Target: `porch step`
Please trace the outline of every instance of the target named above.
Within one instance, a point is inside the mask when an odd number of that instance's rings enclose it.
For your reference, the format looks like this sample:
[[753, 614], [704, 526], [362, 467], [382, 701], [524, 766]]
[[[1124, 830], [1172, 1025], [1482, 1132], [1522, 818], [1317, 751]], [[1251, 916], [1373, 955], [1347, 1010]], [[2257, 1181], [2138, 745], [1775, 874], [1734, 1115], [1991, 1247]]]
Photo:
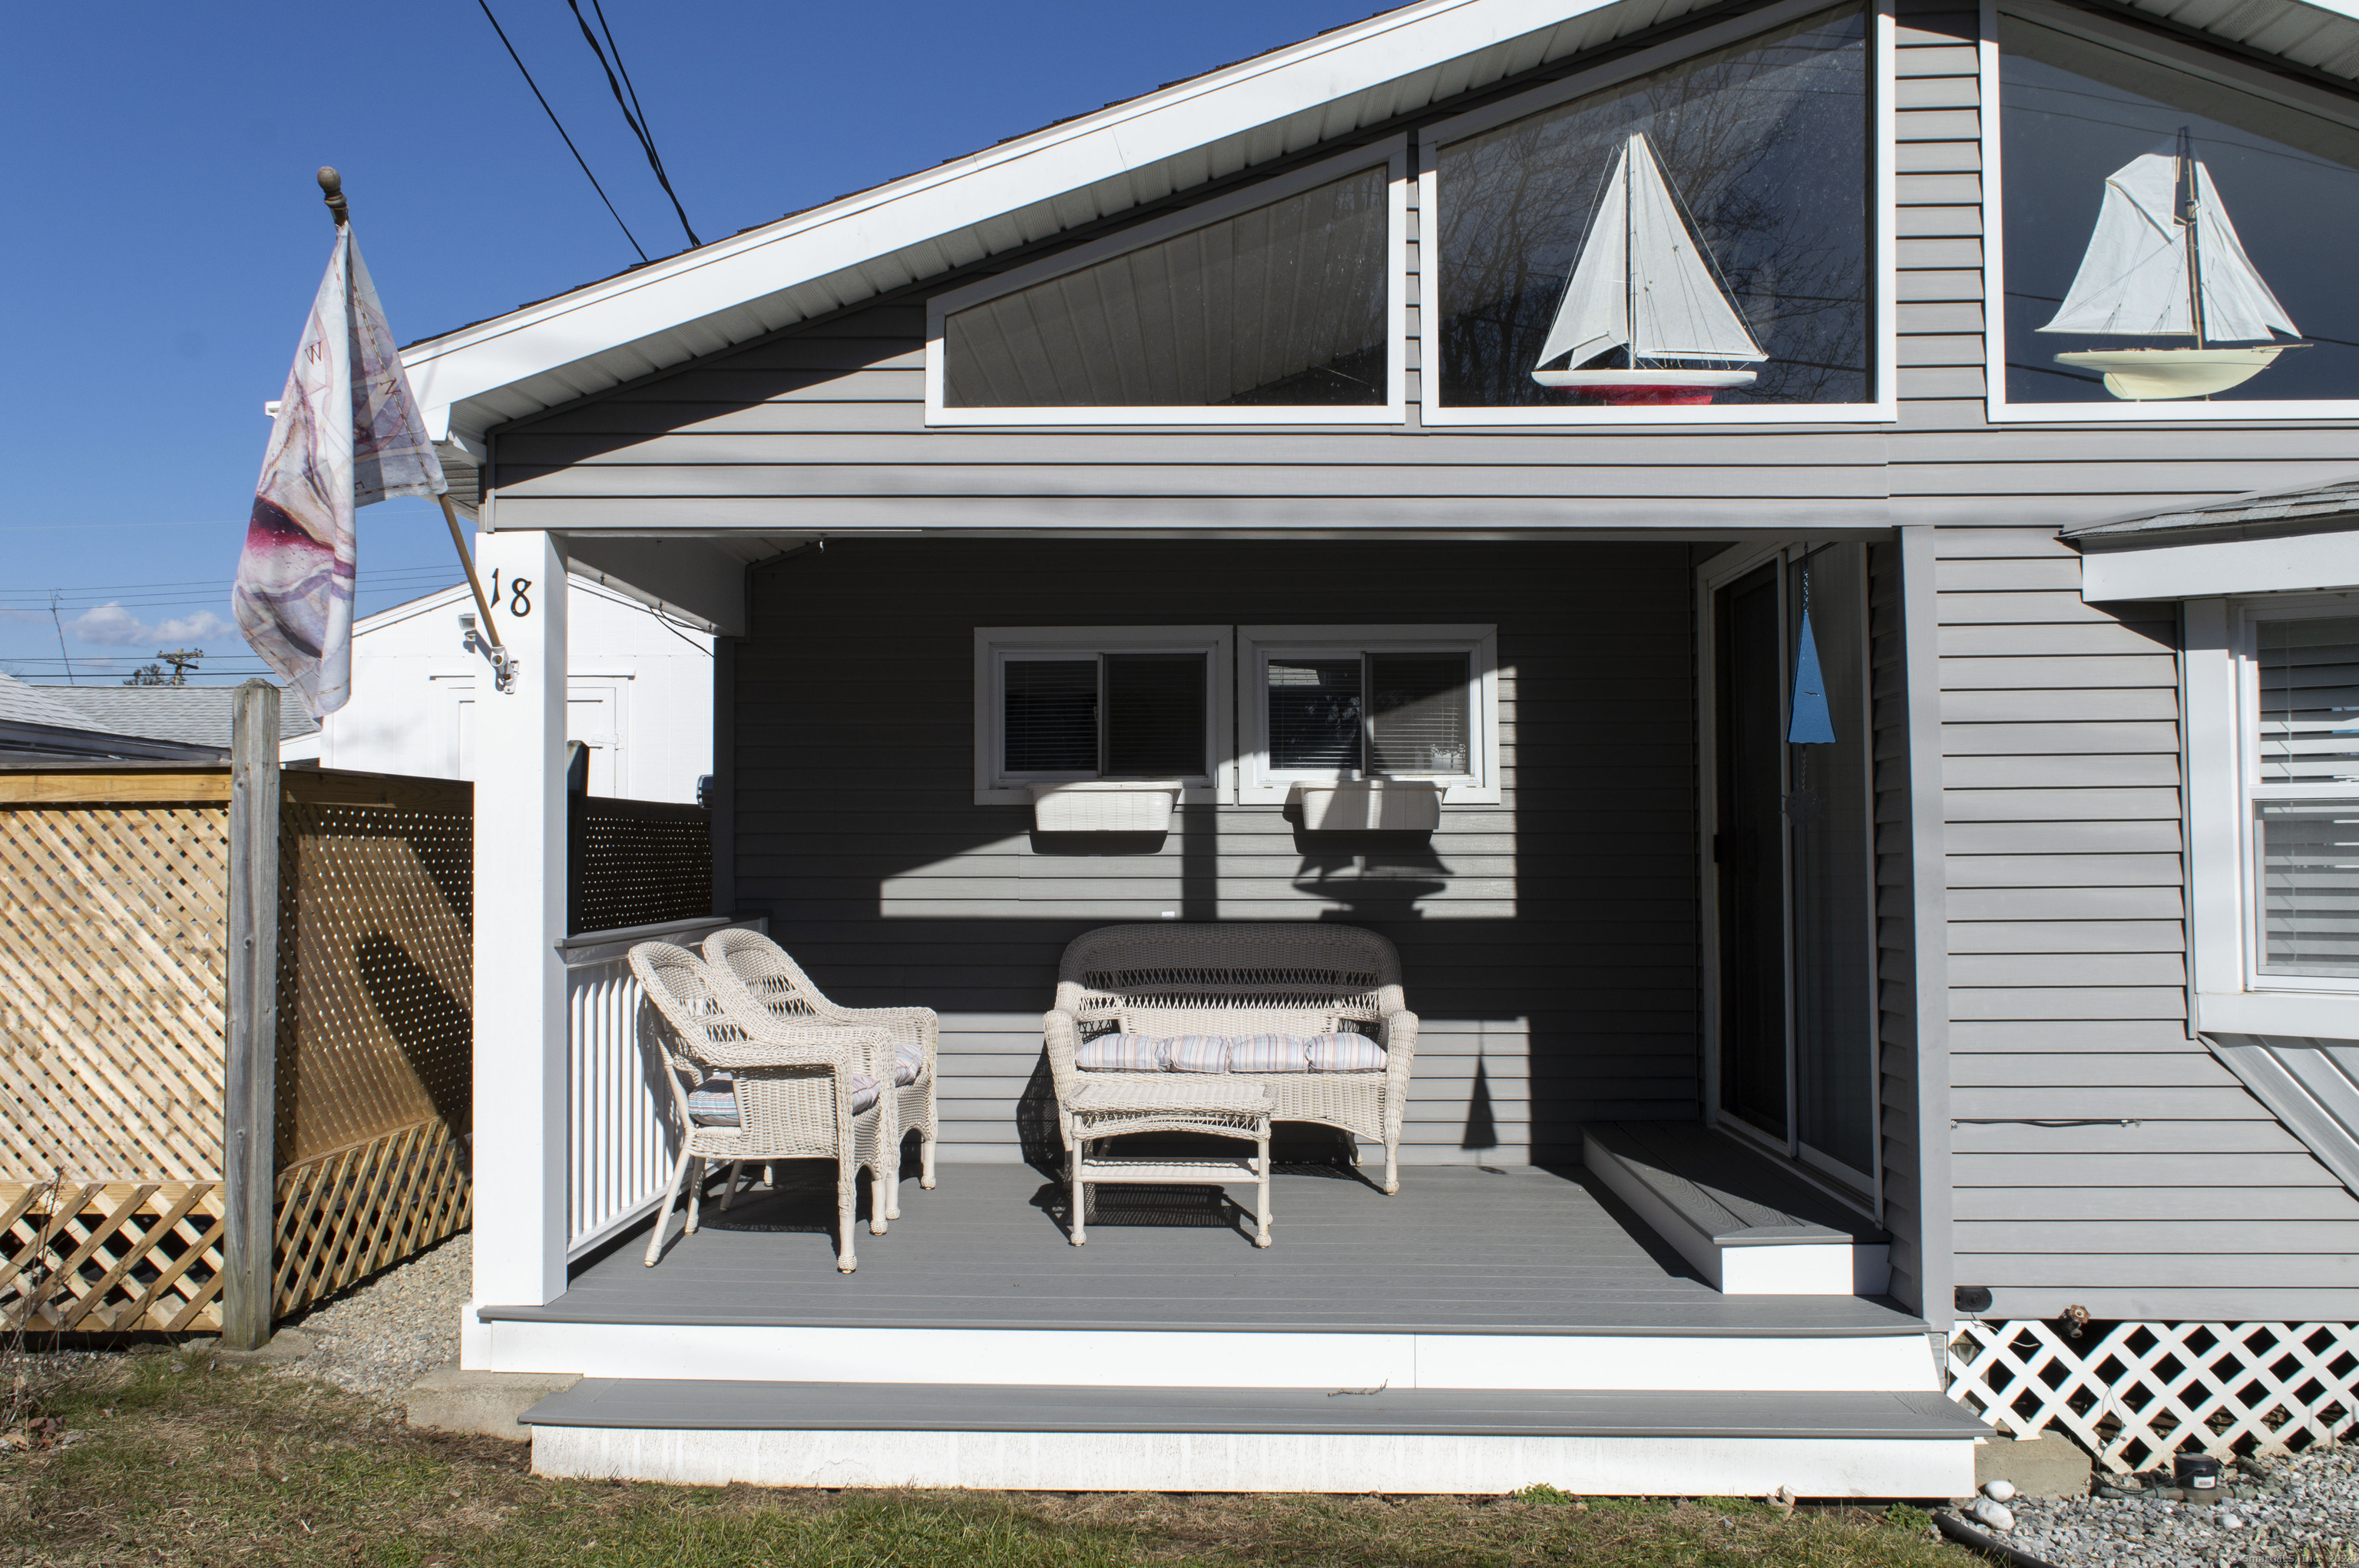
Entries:
[[1727, 1295], [1882, 1295], [1889, 1284], [1888, 1236], [1771, 1160], [1694, 1123], [1620, 1122], [1584, 1126], [1584, 1164], [1717, 1289]]
[[1569, 1491], [1618, 1495], [1763, 1495], [1785, 1486], [1804, 1496], [1948, 1497], [1972, 1490], [1973, 1446], [1988, 1429], [1939, 1393], [1895, 1393], [1206, 1388], [746, 1382], [591, 1378], [542, 1400], [521, 1419], [533, 1429], [534, 1467], [540, 1474], [784, 1486], [902, 1486], [1082, 1489], [1504, 1493], [1541, 1480]]

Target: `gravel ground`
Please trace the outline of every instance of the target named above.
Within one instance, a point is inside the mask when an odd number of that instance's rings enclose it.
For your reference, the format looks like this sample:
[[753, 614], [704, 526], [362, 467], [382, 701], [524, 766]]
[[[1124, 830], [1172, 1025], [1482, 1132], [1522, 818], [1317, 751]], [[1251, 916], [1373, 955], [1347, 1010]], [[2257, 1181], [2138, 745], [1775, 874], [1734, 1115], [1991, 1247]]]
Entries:
[[2314, 1448], [2292, 1459], [2240, 1462], [2227, 1477], [2229, 1496], [2215, 1502], [2183, 1502], [2165, 1474], [2104, 1478], [2100, 1484], [2114, 1491], [2144, 1483], [2136, 1495], [2054, 1500], [2013, 1498], [2014, 1529], [2003, 1532], [1979, 1527], [2007, 1545], [2063, 1568], [2098, 1568], [2102, 1565], [2225, 1565], [2229, 1568], [2332, 1568], [2359, 1563], [2359, 1446]]
[[313, 1345], [309, 1354], [286, 1365], [291, 1374], [319, 1378], [351, 1391], [397, 1399], [426, 1374], [458, 1356], [460, 1311], [471, 1289], [471, 1236], [463, 1232], [281, 1324], [303, 1334]]

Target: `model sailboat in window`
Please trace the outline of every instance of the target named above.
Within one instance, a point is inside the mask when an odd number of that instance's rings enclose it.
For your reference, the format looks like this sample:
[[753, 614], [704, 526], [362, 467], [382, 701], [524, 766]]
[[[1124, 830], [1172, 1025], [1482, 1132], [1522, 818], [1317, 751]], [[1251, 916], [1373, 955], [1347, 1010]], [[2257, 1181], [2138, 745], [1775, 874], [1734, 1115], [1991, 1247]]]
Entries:
[[[1752, 384], [1756, 372], [1733, 366], [1767, 360], [1689, 222], [1644, 132], [1630, 135], [1616, 159], [1532, 376], [1539, 385], [1577, 390], [1616, 406], [1709, 404], [1719, 390]], [[1626, 368], [1588, 368], [1589, 362], [1626, 350]], [[1540, 369], [1561, 359], [1568, 369]]]
[[2308, 344], [2273, 341], [2275, 331], [2298, 337], [2299, 330], [2250, 261], [2205, 165], [2193, 155], [2190, 133], [2182, 128], [2175, 146], [2144, 154], [2109, 177], [2093, 238], [2059, 313], [2038, 332], [2125, 337], [2191, 336], [2192, 347], [2135, 347], [2058, 354], [2057, 363], [2103, 373], [2105, 388], [2119, 399], [2144, 400], [2203, 397], [2237, 387], [2269, 366], [2282, 351]]

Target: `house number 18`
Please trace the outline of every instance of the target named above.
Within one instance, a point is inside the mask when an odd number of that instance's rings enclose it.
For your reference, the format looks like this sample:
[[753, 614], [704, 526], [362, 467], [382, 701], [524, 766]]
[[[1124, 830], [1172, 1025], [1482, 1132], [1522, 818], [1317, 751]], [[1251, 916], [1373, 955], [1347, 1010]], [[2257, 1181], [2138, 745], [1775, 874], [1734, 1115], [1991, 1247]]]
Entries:
[[[527, 591], [532, 587], [532, 581], [527, 577], [510, 580], [508, 586], [509, 592], [508, 613], [517, 618], [527, 617], [532, 611]], [[495, 569], [494, 577], [490, 597], [495, 605], [498, 604], [502, 593], [499, 569]]]

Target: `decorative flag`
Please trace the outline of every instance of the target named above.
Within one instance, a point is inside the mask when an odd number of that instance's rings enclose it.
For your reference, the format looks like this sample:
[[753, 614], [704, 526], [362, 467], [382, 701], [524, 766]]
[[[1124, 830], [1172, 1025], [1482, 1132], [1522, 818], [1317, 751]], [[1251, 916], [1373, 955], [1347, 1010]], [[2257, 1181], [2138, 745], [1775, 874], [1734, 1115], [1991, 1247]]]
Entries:
[[440, 495], [448, 488], [350, 225], [342, 223], [276, 415], [233, 593], [234, 615], [250, 647], [293, 687], [314, 718], [339, 710], [350, 695], [350, 640], [356, 569], [355, 510], [389, 496]]
[[1808, 608], [1801, 617], [1788, 737], [1789, 745], [1832, 744], [1836, 740]]

